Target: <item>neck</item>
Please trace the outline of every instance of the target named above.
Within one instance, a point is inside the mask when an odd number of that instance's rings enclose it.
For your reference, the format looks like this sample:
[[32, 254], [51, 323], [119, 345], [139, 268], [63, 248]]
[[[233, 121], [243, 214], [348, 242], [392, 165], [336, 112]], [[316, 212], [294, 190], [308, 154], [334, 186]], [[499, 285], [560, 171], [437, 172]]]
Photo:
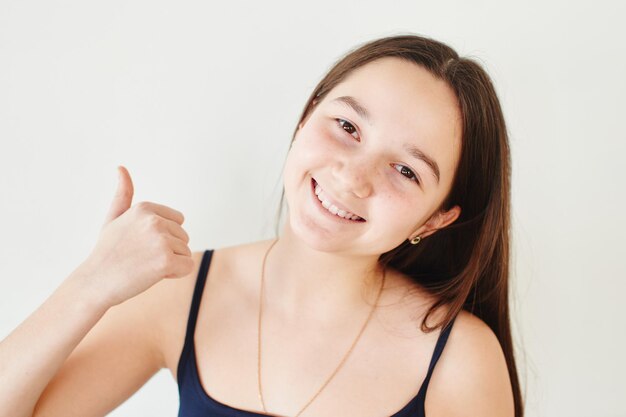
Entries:
[[383, 271], [378, 261], [378, 255], [359, 255], [342, 251], [324, 251], [313, 248], [294, 235], [287, 224], [277, 242], [268, 243], [268, 249], [273, 244], [268, 254], [265, 265], [264, 289], [266, 301], [272, 299], [272, 309], [288, 319], [308, 319], [329, 322], [338, 317], [353, 315], [355, 311], [360, 311], [371, 308], [381, 287]]

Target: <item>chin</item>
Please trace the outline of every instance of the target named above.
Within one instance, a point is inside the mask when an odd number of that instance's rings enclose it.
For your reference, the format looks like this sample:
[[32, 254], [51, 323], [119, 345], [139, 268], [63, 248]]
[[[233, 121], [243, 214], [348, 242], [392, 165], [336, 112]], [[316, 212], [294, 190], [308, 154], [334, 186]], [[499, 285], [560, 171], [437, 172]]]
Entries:
[[284, 231], [284, 235], [288, 235], [290, 239], [296, 240], [314, 250], [322, 252], [333, 252], [344, 251], [351, 243], [346, 241], [346, 237], [336, 233], [333, 233], [320, 227], [320, 225], [310, 220], [310, 218], [298, 215], [296, 219], [290, 212], [286, 221]]

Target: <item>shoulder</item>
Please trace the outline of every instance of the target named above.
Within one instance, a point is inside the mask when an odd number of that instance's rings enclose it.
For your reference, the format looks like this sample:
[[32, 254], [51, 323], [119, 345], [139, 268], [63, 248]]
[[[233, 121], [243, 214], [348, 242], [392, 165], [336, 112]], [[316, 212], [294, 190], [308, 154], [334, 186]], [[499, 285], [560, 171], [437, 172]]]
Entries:
[[[246, 268], [250, 268], [250, 262], [240, 262], [244, 260], [248, 260], [258, 252], [258, 248], [264, 245], [265, 241], [192, 251], [193, 268], [186, 276], [178, 278], [164, 279], [148, 290], [153, 295], [149, 295], [155, 305], [160, 306], [166, 305], [173, 308], [179, 314], [184, 314], [186, 320], [203, 258], [207, 251], [211, 252], [209, 267], [209, 272], [211, 276], [211, 284], [218, 284], [228, 281], [232, 281], [232, 277], [240, 276], [236, 272]], [[167, 309], [159, 308], [158, 310], [169, 316], [172, 310], [166, 313]]]
[[163, 279], [138, 296], [143, 299], [141, 309], [147, 323], [148, 331], [152, 333], [152, 338], [155, 342], [161, 361], [161, 366], [172, 370], [176, 368], [176, 364], [184, 343], [188, 314], [197, 277], [204, 250], [192, 251], [193, 269], [184, 277]]
[[210, 284], [218, 291], [236, 292], [240, 296], [245, 296], [253, 295], [254, 301], [258, 295], [258, 277], [265, 252], [275, 239], [269, 239], [258, 241], [250, 242], [229, 246], [221, 247], [213, 251], [209, 273], [211, 274]]
[[425, 408], [429, 417], [483, 416], [488, 417], [514, 416], [514, 408], [512, 388], [503, 350], [495, 334], [481, 319], [462, 309], [456, 319], [442, 354], [433, 372], [427, 393]]
[[[193, 267], [189, 274], [183, 277], [174, 279], [164, 279], [149, 289], [145, 295], [150, 305], [148, 314], [153, 318], [153, 328], [162, 358], [162, 366], [168, 368], [175, 375], [179, 359], [184, 343], [188, 319], [194, 290], [200, 270], [200, 265], [207, 249], [192, 251]], [[251, 268], [252, 262], [241, 262], [255, 257], [256, 252], [270, 241], [263, 241], [216, 248], [209, 248], [212, 253], [209, 268], [210, 279], [206, 283], [221, 292], [225, 285], [231, 287], [245, 285], [244, 280], [239, 278], [247, 275], [243, 269]]]

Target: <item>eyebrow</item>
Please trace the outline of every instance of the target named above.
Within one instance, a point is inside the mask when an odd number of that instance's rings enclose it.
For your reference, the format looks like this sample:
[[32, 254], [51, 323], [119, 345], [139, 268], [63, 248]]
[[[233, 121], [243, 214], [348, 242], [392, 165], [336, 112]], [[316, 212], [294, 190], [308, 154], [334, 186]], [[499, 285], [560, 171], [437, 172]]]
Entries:
[[341, 96], [336, 98], [331, 102], [338, 102], [346, 105], [353, 109], [359, 116], [371, 124], [371, 117], [367, 109], [358, 102], [354, 97], [350, 96]]
[[[413, 157], [422, 161], [431, 169], [437, 180], [438, 184], [440, 180], [440, 170], [435, 160], [413, 145], [409, 144], [405, 144], [404, 149]], [[362, 105], [352, 96], [341, 96], [332, 100], [331, 102], [339, 102], [351, 108], [362, 118], [366, 121], [371, 124], [372, 119], [368, 110]]]
[[426, 164], [427, 164], [434, 174], [438, 184], [440, 180], [440, 171], [437, 163], [430, 157], [418, 148], [414, 146], [409, 144], [405, 144], [404, 147], [412, 157], [422, 160]]

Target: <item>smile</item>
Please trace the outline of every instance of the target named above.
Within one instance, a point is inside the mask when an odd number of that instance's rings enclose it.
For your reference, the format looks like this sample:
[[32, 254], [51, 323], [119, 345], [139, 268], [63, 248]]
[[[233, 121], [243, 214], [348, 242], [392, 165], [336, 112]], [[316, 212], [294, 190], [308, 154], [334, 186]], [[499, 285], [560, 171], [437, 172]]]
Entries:
[[317, 204], [322, 210], [331, 215], [338, 220], [341, 220], [353, 223], [356, 222], [365, 222], [365, 219], [349, 211], [345, 210], [341, 204], [335, 202], [327, 196], [316, 181], [312, 177], [312, 188], [315, 195], [315, 199], [321, 204]]

